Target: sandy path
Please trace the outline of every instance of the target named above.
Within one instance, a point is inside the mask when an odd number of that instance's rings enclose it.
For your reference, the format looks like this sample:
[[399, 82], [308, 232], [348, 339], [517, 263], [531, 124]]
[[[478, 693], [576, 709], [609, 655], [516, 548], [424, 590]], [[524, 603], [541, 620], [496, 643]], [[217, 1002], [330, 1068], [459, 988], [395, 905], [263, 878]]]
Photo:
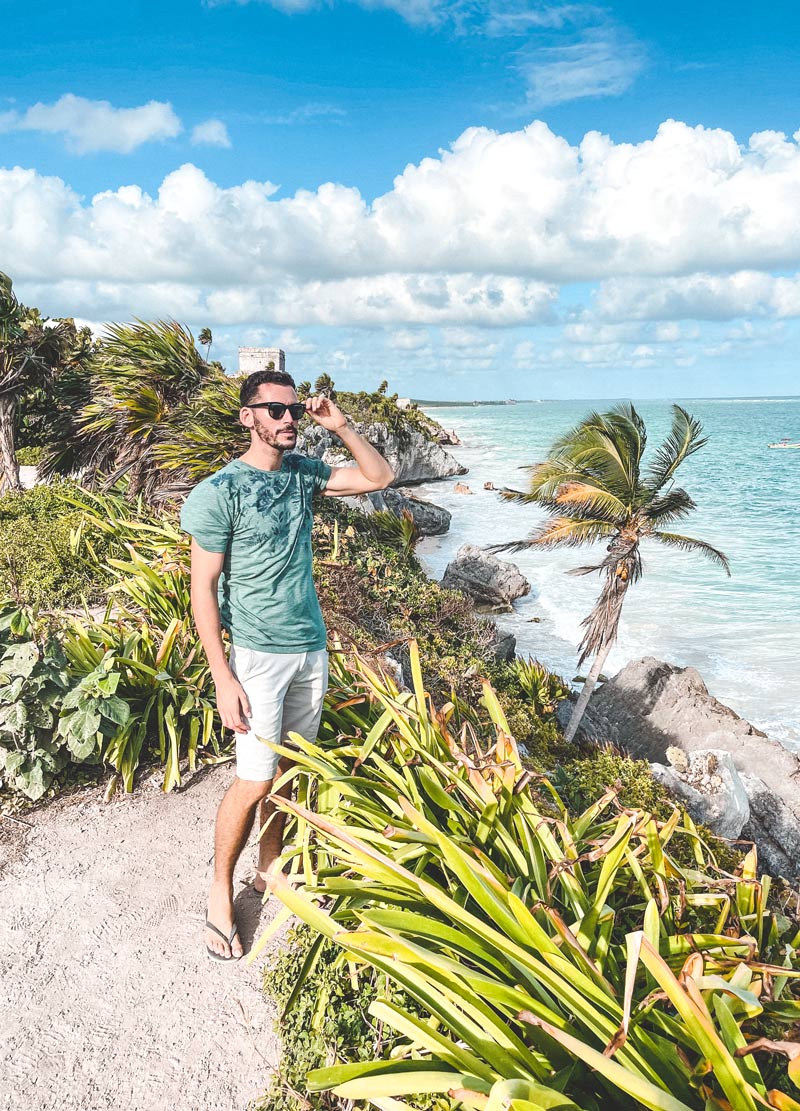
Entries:
[[[179, 792], [165, 797], [152, 782], [105, 805], [96, 790], [63, 800], [28, 816], [29, 828], [0, 817], [0, 1108], [25, 1111], [241, 1111], [266, 1088], [279, 1055], [273, 1015], [261, 991], [262, 963], [214, 964], [206, 958], [202, 935], [216, 805], [233, 774], [229, 766], [201, 771]], [[245, 950], [274, 912], [274, 899], [263, 908], [258, 897], [238, 880], [250, 873], [253, 852], [247, 850], [240, 864], [235, 902]]]

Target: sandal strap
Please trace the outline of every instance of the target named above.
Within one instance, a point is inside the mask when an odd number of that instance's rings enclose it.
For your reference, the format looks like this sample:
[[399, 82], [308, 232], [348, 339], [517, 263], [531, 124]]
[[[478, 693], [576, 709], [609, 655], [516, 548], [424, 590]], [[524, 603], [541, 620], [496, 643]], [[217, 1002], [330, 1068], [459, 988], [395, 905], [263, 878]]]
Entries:
[[205, 924], [206, 927], [215, 933], [231, 947], [232, 942], [238, 933], [238, 925], [234, 922], [230, 935], [231, 936], [227, 936], [207, 918]]

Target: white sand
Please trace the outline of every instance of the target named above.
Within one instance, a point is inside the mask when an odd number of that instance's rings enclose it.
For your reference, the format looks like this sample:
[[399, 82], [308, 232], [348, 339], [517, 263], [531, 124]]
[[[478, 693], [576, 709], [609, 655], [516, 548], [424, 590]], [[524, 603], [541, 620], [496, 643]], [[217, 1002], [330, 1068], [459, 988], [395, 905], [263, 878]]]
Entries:
[[[26, 817], [27, 827], [0, 816], [0, 1108], [27, 1111], [242, 1111], [267, 1088], [280, 1054], [273, 1014], [261, 991], [263, 961], [216, 964], [207, 959], [202, 937], [212, 852], [212, 827], [217, 804], [234, 773], [229, 765], [199, 772], [180, 791], [164, 797], [154, 778], [130, 796], [118, 796], [106, 805], [97, 789], [60, 800]], [[245, 851], [237, 875], [235, 905], [245, 951], [275, 911], [274, 898], [266, 905], [239, 879], [252, 873], [253, 851]]]

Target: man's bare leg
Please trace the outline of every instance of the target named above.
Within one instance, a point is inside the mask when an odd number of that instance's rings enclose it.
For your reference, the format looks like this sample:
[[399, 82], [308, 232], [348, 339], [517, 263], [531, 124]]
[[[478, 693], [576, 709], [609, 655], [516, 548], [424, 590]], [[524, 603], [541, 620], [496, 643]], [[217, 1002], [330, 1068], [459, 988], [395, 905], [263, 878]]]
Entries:
[[[261, 801], [259, 818], [261, 833], [259, 844], [257, 875], [253, 885], [258, 894], [265, 892], [268, 875], [274, 868], [283, 848], [283, 833], [286, 817], [285, 812], [278, 810], [270, 798], [266, 797]], [[292, 785], [289, 781], [275, 793], [286, 798], [290, 797]], [[276, 778], [291, 766], [288, 762], [281, 761]]]
[[[259, 804], [271, 790], [272, 781], [264, 782], [247, 781], [236, 778], [224, 796], [217, 813], [215, 831], [214, 877], [209, 895], [207, 917], [224, 935], [229, 936], [234, 923], [233, 896], [233, 874], [236, 863], [247, 842]], [[241, 957], [243, 950], [239, 937], [235, 937], [231, 946], [207, 928], [205, 937], [207, 946], [222, 956], [227, 956], [231, 951], [235, 958]]]

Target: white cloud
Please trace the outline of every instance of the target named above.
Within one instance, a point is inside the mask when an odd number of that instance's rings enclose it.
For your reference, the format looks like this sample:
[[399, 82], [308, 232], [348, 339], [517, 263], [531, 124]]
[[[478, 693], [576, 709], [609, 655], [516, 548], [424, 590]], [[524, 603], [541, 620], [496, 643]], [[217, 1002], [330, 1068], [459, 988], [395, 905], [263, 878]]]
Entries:
[[575, 41], [559, 45], [535, 49], [518, 66], [527, 80], [529, 104], [535, 108], [556, 105], [577, 99], [619, 95], [627, 90], [641, 71], [644, 64], [643, 50], [638, 43], [612, 27], [602, 25], [584, 30]]
[[0, 131], [30, 131], [64, 135], [67, 147], [75, 153], [82, 154], [104, 151], [128, 154], [144, 143], [173, 138], [182, 131], [181, 122], [169, 103], [154, 101], [134, 108], [119, 108], [104, 100], [92, 100], [66, 93], [57, 101], [49, 105], [37, 103], [23, 112], [11, 111], [0, 114]]
[[317, 352], [317, 346], [313, 342], [302, 338], [296, 330], [292, 329], [286, 329], [277, 337], [276, 346], [291, 354], [311, 354]]
[[[395, 12], [412, 25], [437, 25], [443, 22], [453, 14], [459, 5], [446, 0], [356, 0], [361, 7], [374, 10], [389, 10]], [[322, 0], [258, 0], [288, 14], [304, 13], [322, 7]], [[215, 7], [231, 2], [241, 5], [247, 4], [251, 0], [205, 0], [207, 7]]]
[[[486, 342], [477, 328], [554, 322], [559, 285], [601, 282], [591, 310], [573, 309], [571, 344], [596, 343], [592, 328], [635, 321], [718, 320], [743, 316], [788, 317], [800, 314], [800, 278], [784, 276], [800, 270], [800, 138], [764, 131], [742, 148], [730, 133], [667, 121], [652, 140], [622, 145], [593, 131], [576, 147], [538, 121], [515, 133], [469, 128], [448, 150], [402, 170], [390, 191], [369, 203], [357, 190], [329, 182], [282, 198], [270, 182], [249, 181], [223, 189], [190, 163], [170, 173], [153, 195], [133, 183], [83, 199], [62, 180], [22, 169], [0, 170], [0, 231], [4, 268], [48, 311], [79, 312], [94, 320], [100, 315], [169, 314], [216, 323], [300, 328], [308, 324], [405, 327], [444, 326], [447, 346], [475, 348]], [[635, 341], [647, 344], [676, 341], [646, 329]]]
[[231, 148], [231, 143], [226, 126], [222, 120], [211, 118], [196, 125], [193, 129], [191, 137], [192, 145], [208, 145], [226, 148]]
[[800, 316], [800, 274], [793, 277], [776, 277], [766, 273], [748, 270], [725, 275], [700, 273], [684, 277], [671, 277], [660, 279], [612, 279], [602, 283], [594, 300], [597, 314], [608, 319], [725, 321], [749, 316], [792, 317]]
[[425, 347], [428, 343], [429, 336], [426, 330], [401, 329], [392, 333], [389, 337], [388, 342], [388, 346], [393, 349], [409, 351], [414, 351]]
[[296, 125], [306, 123], [319, 118], [338, 119], [347, 115], [346, 110], [334, 105], [325, 103], [311, 102], [296, 107], [285, 112], [264, 117], [264, 122], [274, 125]]

